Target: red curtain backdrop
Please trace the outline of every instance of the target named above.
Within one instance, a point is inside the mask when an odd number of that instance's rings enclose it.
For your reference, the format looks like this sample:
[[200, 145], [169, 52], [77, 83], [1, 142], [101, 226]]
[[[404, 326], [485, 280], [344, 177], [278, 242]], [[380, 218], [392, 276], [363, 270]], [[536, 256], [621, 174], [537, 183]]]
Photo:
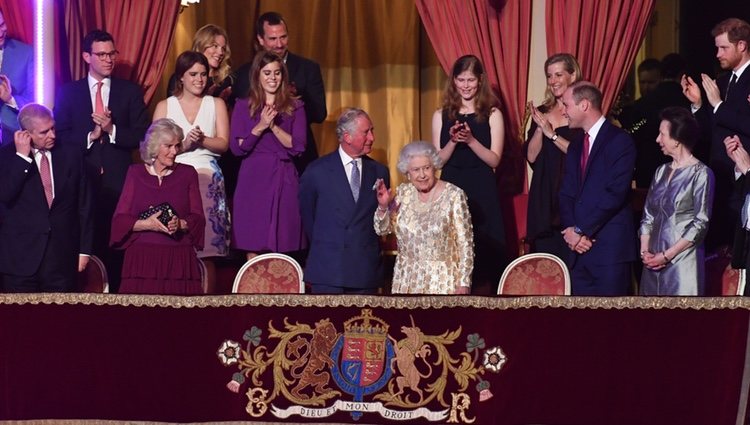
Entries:
[[643, 37], [654, 6], [654, 0], [612, 0], [608, 1], [590, 0], [558, 0], [547, 2], [546, 18], [547, 26], [547, 48], [549, 55], [564, 52], [570, 53], [576, 56], [581, 66], [584, 77], [599, 86], [603, 93], [603, 111], [606, 115], [615, 100], [626, 79], [626, 74], [632, 65]]
[[[522, 191], [525, 174], [525, 166], [521, 150], [522, 121], [526, 103], [531, 33], [532, 2], [523, 0], [414, 0], [424, 26], [444, 70], [449, 74], [455, 59], [466, 54], [474, 54], [482, 60], [491, 84], [500, 94], [506, 126], [505, 146], [502, 161], [497, 170], [507, 237], [511, 255], [519, 237], [525, 233], [525, 202], [514, 202], [511, 196]], [[522, 208], [515, 209], [513, 203]]]
[[73, 80], [85, 76], [86, 69], [81, 54], [81, 41], [88, 32], [97, 28], [102, 29], [112, 34], [117, 49], [120, 53], [114, 73], [118, 77], [132, 81], [141, 86], [144, 92], [144, 100], [147, 104], [155, 93], [166, 64], [168, 50], [173, 38], [180, 7], [180, 1], [121, 0], [117, 1], [97, 0], [67, 0], [64, 4], [64, 20], [69, 46], [70, 69]]
[[2, 8], [3, 15], [8, 28], [8, 34], [9, 38], [13, 38], [28, 44], [33, 44], [33, 10], [32, 3], [27, 0], [0, 0], [0, 8]]
[[[0, 0], [0, 6], [3, 11], [4, 18], [7, 24], [9, 37], [13, 38], [28, 44], [34, 44], [34, 23], [32, 2], [28, 0]], [[56, 32], [54, 36], [55, 51], [58, 52], [55, 56], [55, 78], [56, 84], [70, 80], [70, 75], [67, 54], [67, 43], [64, 31], [62, 27], [62, 6], [63, 0], [55, 0], [54, 5], [54, 18], [56, 25]]]

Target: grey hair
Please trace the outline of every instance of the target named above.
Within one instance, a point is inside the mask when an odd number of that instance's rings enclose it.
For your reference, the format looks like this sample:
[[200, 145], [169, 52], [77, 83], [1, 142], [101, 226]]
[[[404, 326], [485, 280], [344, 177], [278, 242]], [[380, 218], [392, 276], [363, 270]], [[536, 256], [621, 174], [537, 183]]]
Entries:
[[408, 164], [411, 159], [415, 157], [422, 156], [427, 157], [430, 161], [434, 168], [438, 169], [442, 168], [443, 163], [438, 154], [437, 150], [431, 143], [423, 141], [414, 141], [404, 146], [400, 152], [397, 164], [397, 169], [402, 173], [406, 174], [408, 170]]
[[163, 142], [175, 139], [181, 142], [184, 138], [184, 134], [182, 128], [169, 118], [162, 118], [153, 122], [146, 132], [144, 140], [140, 144], [140, 154], [143, 161], [150, 164], [156, 158], [159, 147]]
[[29, 103], [20, 109], [17, 118], [20, 128], [24, 130], [29, 130], [32, 125], [32, 121], [36, 119], [46, 119], [44, 118], [54, 119], [52, 111], [43, 105], [35, 103]]
[[342, 141], [344, 134], [352, 134], [355, 130], [355, 120], [360, 117], [364, 117], [370, 119], [369, 115], [363, 109], [351, 107], [352, 108], [346, 108], [337, 121], [336, 130], [337, 140]]

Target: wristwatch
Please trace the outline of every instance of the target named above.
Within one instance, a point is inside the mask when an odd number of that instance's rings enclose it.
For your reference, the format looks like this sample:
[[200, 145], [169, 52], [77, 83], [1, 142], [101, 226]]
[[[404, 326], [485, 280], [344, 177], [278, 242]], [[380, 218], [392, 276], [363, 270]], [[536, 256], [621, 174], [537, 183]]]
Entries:
[[573, 230], [574, 232], [575, 233], [579, 235], [584, 236], [584, 232], [577, 226], [575, 226]]
[[560, 136], [556, 133], [554, 133], [550, 138], [554, 143], [558, 138]]

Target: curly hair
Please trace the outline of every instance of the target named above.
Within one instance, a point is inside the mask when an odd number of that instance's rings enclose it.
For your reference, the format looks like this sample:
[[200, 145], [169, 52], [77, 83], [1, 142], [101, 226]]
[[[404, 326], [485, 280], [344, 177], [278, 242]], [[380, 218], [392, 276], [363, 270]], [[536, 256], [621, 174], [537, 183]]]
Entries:
[[397, 164], [397, 168], [402, 174], [407, 174], [408, 170], [408, 163], [412, 158], [422, 156], [428, 158], [435, 169], [439, 169], [442, 168], [443, 163], [439, 156], [437, 151], [433, 144], [425, 141], [414, 141], [404, 146], [400, 152]]
[[162, 118], [155, 121], [151, 124], [146, 132], [144, 140], [140, 144], [139, 151], [142, 160], [147, 163], [152, 163], [156, 157], [160, 145], [166, 141], [173, 140], [183, 141], [184, 135], [182, 128], [169, 118]]

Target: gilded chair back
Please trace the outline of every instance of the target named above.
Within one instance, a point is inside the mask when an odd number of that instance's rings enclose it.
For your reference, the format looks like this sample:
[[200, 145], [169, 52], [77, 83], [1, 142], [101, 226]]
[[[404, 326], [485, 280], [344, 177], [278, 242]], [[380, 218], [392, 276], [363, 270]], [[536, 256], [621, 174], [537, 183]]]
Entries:
[[559, 258], [553, 255], [544, 253], [532, 253], [520, 257], [511, 262], [502, 274], [498, 288], [498, 294], [507, 295], [570, 295], [571, 291], [570, 277], [568, 269], [564, 262]]
[[283, 254], [269, 253], [259, 255], [246, 262], [239, 270], [234, 281], [232, 293], [304, 293], [303, 272], [299, 264], [292, 258]]
[[78, 292], [93, 293], [109, 293], [108, 282], [108, 276], [107, 271], [102, 261], [96, 255], [91, 255], [88, 263], [84, 271], [78, 273]]

